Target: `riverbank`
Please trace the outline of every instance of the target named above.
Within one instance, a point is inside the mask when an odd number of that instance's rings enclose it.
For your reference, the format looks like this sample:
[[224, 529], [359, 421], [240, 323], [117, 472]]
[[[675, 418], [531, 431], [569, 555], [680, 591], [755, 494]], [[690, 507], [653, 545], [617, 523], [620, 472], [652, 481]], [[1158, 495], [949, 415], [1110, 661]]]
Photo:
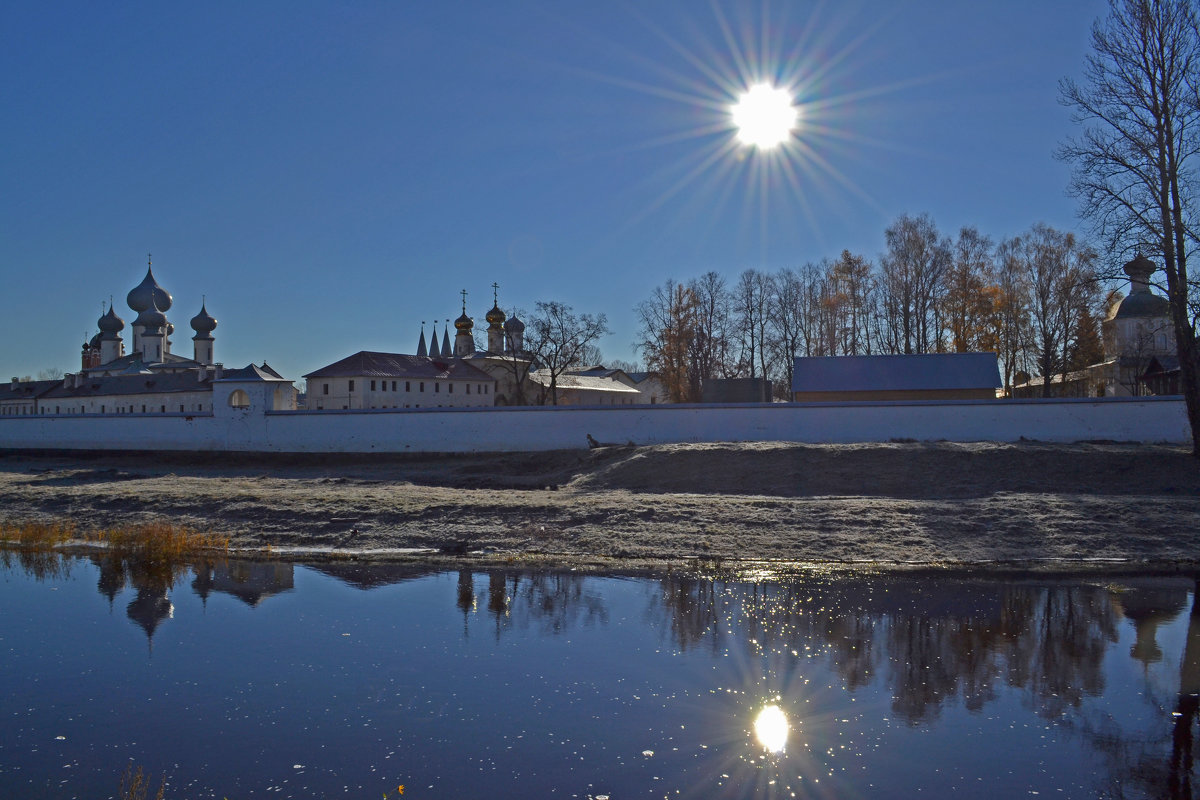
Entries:
[[975, 565], [1002, 563], [1188, 565], [1200, 564], [1200, 465], [1184, 447], [1113, 444], [904, 443], [847, 445], [763, 444], [664, 445], [539, 453], [390, 457], [304, 457], [0, 454], [0, 514], [6, 520], [68, 520], [85, 529], [161, 521], [230, 537], [231, 548], [361, 558], [454, 556], [468, 554], [497, 559], [713, 561]]

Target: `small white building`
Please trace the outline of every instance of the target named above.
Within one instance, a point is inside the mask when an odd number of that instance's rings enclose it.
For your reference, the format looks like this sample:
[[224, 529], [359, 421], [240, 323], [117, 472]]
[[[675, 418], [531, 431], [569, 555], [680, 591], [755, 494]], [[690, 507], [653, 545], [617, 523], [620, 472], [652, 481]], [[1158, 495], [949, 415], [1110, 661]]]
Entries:
[[428, 356], [361, 351], [306, 375], [306, 406], [309, 410], [387, 409], [455, 407], [489, 407], [494, 404], [495, 379], [462, 358], [432, 358]]

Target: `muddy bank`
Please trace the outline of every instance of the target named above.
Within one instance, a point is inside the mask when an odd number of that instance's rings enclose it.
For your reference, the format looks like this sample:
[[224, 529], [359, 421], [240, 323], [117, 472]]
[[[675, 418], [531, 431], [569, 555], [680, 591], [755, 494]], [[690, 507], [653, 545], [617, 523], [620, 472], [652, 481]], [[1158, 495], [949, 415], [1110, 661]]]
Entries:
[[756, 560], [881, 564], [1088, 563], [1100, 559], [1142, 564], [1200, 563], [1200, 465], [1181, 446], [905, 443], [857, 445], [802, 445], [773, 443], [676, 445], [515, 454], [351, 458], [124, 455], [114, 456], [0, 454], [0, 513], [8, 520], [66, 518], [88, 528], [160, 520], [228, 534], [236, 547], [306, 548], [365, 556], [416, 548], [446, 554], [481, 552], [500, 558], [532, 556], [557, 559]]

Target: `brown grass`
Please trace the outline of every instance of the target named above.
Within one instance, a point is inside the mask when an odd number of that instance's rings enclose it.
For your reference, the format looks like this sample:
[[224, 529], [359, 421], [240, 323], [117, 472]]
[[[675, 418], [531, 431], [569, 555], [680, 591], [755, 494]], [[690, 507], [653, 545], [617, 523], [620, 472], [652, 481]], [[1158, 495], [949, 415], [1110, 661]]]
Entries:
[[146, 523], [120, 528], [80, 531], [73, 522], [0, 522], [0, 542], [14, 544], [20, 550], [43, 550], [54, 549], [71, 541], [80, 541], [103, 546], [117, 556], [145, 561], [174, 561], [193, 556], [227, 552], [230, 537], [190, 529], [165, 523]]
[[[141, 765], [134, 769], [133, 764], [126, 767], [121, 780], [119, 796], [120, 800], [145, 800], [150, 797], [149, 793], [151, 786], [150, 777], [145, 774]], [[152, 797], [156, 800], [163, 800], [165, 793], [165, 775], [161, 781], [156, 793]]]

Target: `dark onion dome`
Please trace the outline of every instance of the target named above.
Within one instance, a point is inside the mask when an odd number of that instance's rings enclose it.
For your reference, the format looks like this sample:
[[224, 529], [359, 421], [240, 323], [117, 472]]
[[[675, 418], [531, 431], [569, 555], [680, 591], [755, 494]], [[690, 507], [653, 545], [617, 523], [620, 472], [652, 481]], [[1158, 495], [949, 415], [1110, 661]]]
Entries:
[[506, 316], [504, 312], [496, 304], [486, 315], [485, 319], [491, 326], [499, 328], [500, 325], [505, 322]]
[[162, 329], [166, 327], [167, 323], [167, 318], [160, 310], [154, 309], [147, 309], [140, 312], [133, 324], [140, 325], [148, 331], [152, 329]]
[[1155, 263], [1140, 253], [1138, 253], [1135, 258], [1123, 266], [1123, 270], [1134, 282], [1147, 283], [1156, 270]]
[[96, 350], [100, 350], [102, 334], [96, 333], [89, 342], [91, 349]]
[[1164, 297], [1154, 294], [1147, 290], [1133, 292], [1121, 301], [1115, 313], [1113, 318], [1150, 317], [1161, 318], [1170, 316], [1170, 302]]
[[1130, 278], [1131, 286], [1131, 293], [1122, 300], [1114, 313], [1112, 318], [1151, 317], [1169, 317], [1170, 311], [1169, 300], [1151, 292], [1148, 285], [1150, 278], [1157, 269], [1154, 263], [1139, 252], [1134, 259], [1124, 265], [1123, 270]]
[[190, 325], [194, 331], [199, 335], [204, 335], [211, 334], [213, 330], [217, 327], [217, 320], [207, 312], [205, 303], [202, 303], [202, 309], [196, 316], [191, 319]]
[[112, 306], [110, 305], [108, 311], [99, 319], [97, 324], [100, 331], [107, 334], [115, 334], [124, 329], [125, 323], [121, 318], [116, 315]]
[[460, 317], [455, 320], [454, 325], [457, 331], [471, 331], [473, 324], [473, 320], [464, 313]]
[[170, 309], [172, 304], [172, 296], [156, 282], [150, 268], [148, 267], [147, 275], [139, 285], [128, 293], [127, 302], [131, 309], [140, 313], [153, 307], [164, 312]]
[[511, 333], [523, 333], [525, 326], [515, 315], [505, 322], [504, 327], [505, 331]]

